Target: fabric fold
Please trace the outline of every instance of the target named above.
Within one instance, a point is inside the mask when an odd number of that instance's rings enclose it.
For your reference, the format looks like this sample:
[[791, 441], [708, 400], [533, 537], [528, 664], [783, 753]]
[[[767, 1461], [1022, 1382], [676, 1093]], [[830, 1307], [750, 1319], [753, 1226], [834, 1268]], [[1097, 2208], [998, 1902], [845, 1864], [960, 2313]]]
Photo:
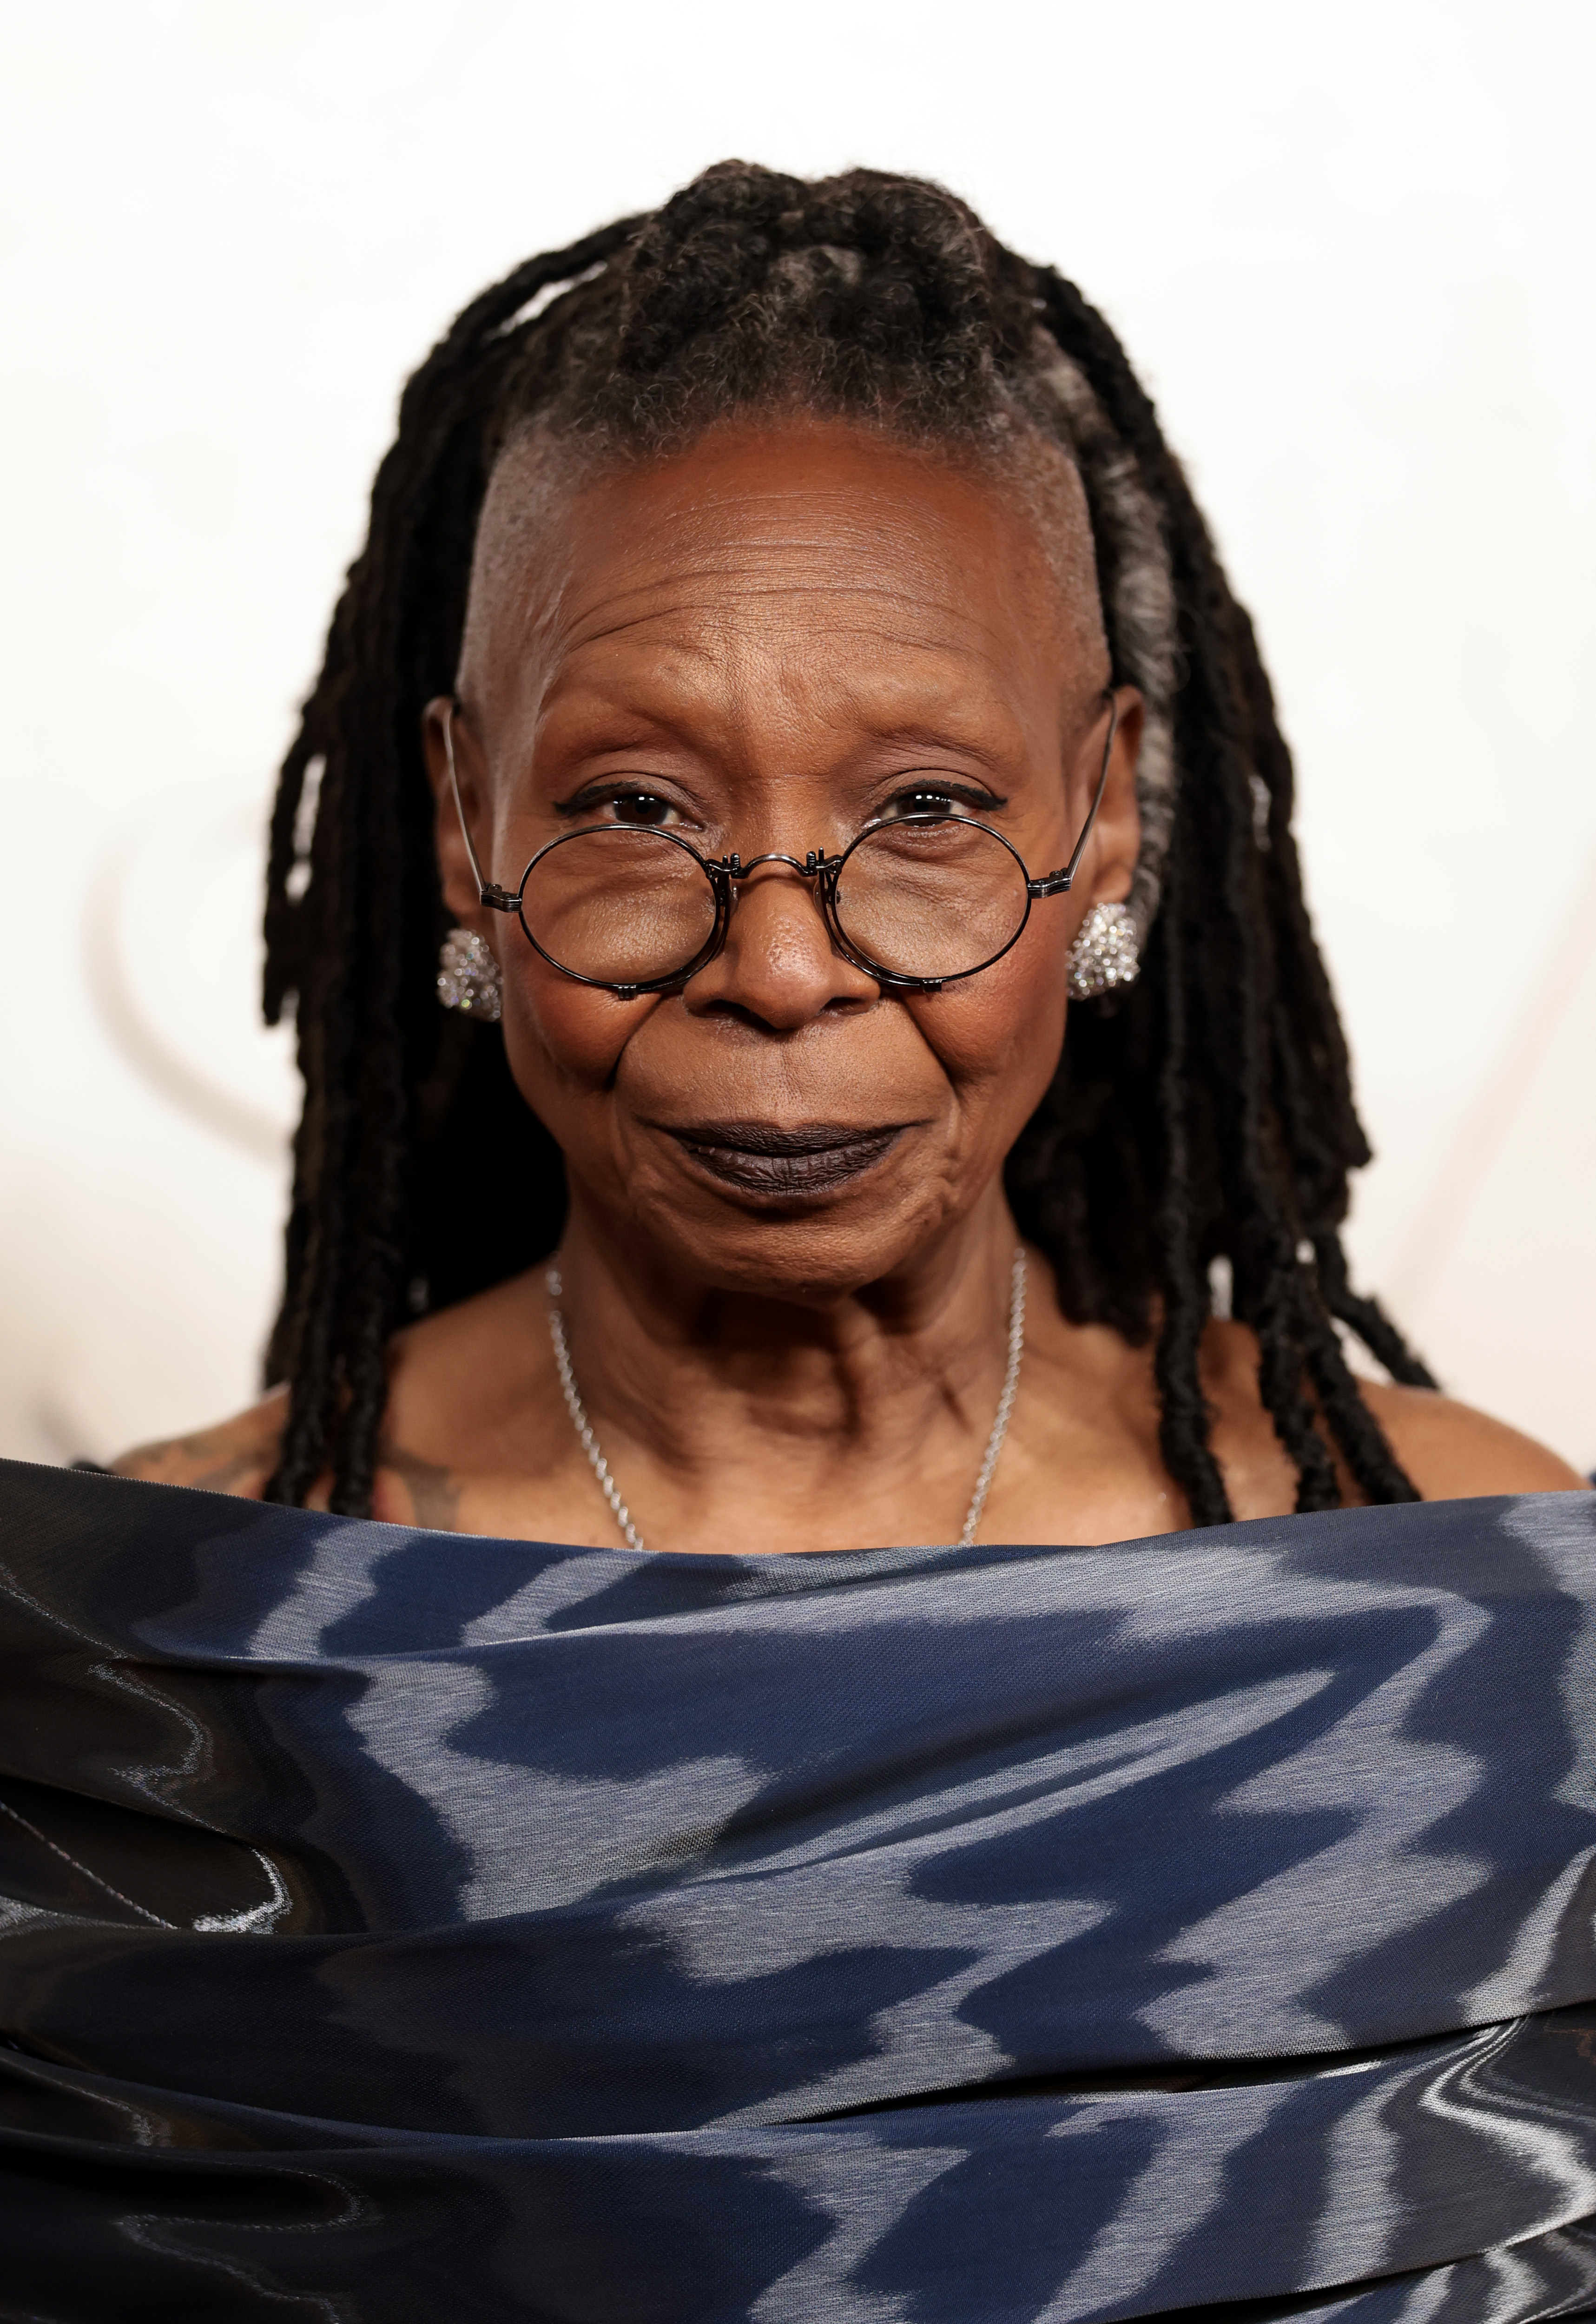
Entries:
[[1596, 1500], [1576, 1494], [1290, 1517], [1093, 1548], [914, 1549], [807, 1557], [647, 1556], [411, 1531], [99, 1476], [0, 1466], [0, 2317], [324, 2315], [365, 2324], [446, 2316], [1061, 2324], [1248, 2302], [1247, 2314], [1523, 2320], [1596, 2310]]

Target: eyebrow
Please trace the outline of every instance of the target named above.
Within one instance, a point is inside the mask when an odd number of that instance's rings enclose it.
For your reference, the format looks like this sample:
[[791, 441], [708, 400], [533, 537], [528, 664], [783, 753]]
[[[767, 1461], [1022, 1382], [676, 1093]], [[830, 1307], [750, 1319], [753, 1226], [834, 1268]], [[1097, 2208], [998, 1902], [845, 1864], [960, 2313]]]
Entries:
[[[821, 721], [818, 729], [842, 756], [862, 745], [953, 756], [966, 760], [991, 782], [1008, 773], [1022, 745], [1016, 723], [998, 712], [1002, 732], [964, 724], [947, 717], [872, 716], [867, 705], [853, 703], [850, 718]], [[580, 755], [597, 758], [664, 747], [682, 751], [701, 763], [706, 755], [702, 720], [695, 706], [618, 700], [601, 691], [586, 706], [579, 699], [555, 706], [554, 724], [592, 718], [592, 732], [570, 739]], [[708, 754], [718, 761], [726, 755], [716, 737]], [[540, 719], [539, 740], [548, 731]], [[536, 745], [525, 754], [530, 761]]]

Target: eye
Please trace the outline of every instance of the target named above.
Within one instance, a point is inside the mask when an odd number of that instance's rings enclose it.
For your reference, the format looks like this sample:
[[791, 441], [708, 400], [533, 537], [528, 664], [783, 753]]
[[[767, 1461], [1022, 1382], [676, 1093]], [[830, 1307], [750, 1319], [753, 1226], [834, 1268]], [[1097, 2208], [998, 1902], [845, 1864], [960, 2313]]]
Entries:
[[615, 819], [624, 824], [652, 828], [661, 827], [678, 817], [678, 811], [664, 798], [645, 790], [618, 794], [611, 802]]
[[884, 805], [877, 820], [899, 820], [910, 817], [923, 819], [942, 817], [961, 812], [968, 813], [976, 803], [966, 800], [942, 788], [920, 787], [896, 795]]
[[589, 794], [571, 803], [566, 812], [579, 815], [608, 816], [615, 822], [633, 827], [654, 829], [666, 828], [683, 820], [681, 810], [663, 796], [641, 788], [634, 788]]

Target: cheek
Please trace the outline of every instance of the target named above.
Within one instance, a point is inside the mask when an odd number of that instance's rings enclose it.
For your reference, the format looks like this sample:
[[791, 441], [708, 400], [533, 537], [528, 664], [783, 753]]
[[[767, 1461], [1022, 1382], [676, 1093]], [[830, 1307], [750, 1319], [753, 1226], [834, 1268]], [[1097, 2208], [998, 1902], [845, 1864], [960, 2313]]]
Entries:
[[659, 1004], [650, 998], [624, 1003], [607, 991], [581, 985], [550, 969], [514, 931], [518, 952], [508, 953], [504, 960], [503, 1032], [510, 1067], [519, 1091], [563, 1145], [567, 1125], [574, 1130], [586, 1102], [602, 1098], [610, 1088], [623, 1052], [638, 1026]]
[[1067, 997], [1067, 960], [1061, 945], [1032, 940], [1030, 929], [1012, 953], [973, 979], [906, 1004], [957, 1093], [966, 1117], [979, 1117], [983, 1143], [994, 1139], [1005, 1150], [1035, 1109], [1056, 1073], [1064, 1038]]
[[[966, 1160], [997, 1166], [1038, 1103], [1056, 1070], [1066, 1024], [1067, 963], [1063, 936], [1035, 922], [1014, 952], [969, 981], [870, 1013], [844, 1034], [848, 1067], [881, 1069], [883, 1080], [895, 1081], [903, 1065], [901, 1017], [897, 1036], [885, 1020], [903, 1008], [954, 1098]], [[503, 1030], [510, 1068], [519, 1091], [567, 1153], [596, 1164], [613, 1141], [615, 1084], [629, 1044], [643, 1034], [642, 1055], [657, 1047], [645, 1033], [650, 1018], [673, 1003], [652, 997], [627, 1002], [561, 976], [535, 955], [515, 931], [524, 958], [505, 954]], [[714, 1042], [698, 1056], [697, 1028], [661, 1027], [677, 1075], [692, 1062], [708, 1084], [717, 1084], [728, 1063]], [[685, 1029], [691, 1058], [674, 1054]]]

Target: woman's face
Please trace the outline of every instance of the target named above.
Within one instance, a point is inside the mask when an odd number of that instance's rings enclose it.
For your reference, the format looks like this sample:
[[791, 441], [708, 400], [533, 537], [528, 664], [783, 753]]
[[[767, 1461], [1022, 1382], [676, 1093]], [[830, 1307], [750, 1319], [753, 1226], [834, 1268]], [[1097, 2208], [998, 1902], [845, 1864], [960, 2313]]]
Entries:
[[[530, 856], [557, 835], [590, 822], [643, 821], [675, 831], [707, 856], [840, 850], [870, 820], [938, 797], [1002, 832], [1035, 877], [1066, 863], [1091, 806], [1107, 731], [1107, 667], [1078, 484], [1060, 472], [1048, 493], [1078, 533], [1050, 563], [1019, 493], [840, 423], [718, 429], [682, 455], [609, 473], [541, 512], [532, 459], [511, 454], [490, 490], [474, 576], [455, 743], [461, 786], [485, 878], [515, 888]], [[678, 991], [629, 1000], [570, 981], [536, 954], [515, 921], [480, 908], [447, 786], [439, 704], [428, 713], [440, 861], [450, 912], [489, 940], [503, 970], [503, 1038], [517, 1085], [565, 1150], [574, 1207], [598, 1231], [704, 1285], [822, 1303], [893, 1274], [999, 1194], [1001, 1161], [1053, 1077], [1065, 1029], [1068, 946], [1090, 903], [1127, 894], [1138, 841], [1133, 783], [1140, 703], [1126, 689], [1102, 808], [1072, 893], [1036, 903], [1020, 941], [991, 968], [933, 993], [887, 991], [833, 949], [809, 881], [770, 864], [741, 886], [724, 951]]]

